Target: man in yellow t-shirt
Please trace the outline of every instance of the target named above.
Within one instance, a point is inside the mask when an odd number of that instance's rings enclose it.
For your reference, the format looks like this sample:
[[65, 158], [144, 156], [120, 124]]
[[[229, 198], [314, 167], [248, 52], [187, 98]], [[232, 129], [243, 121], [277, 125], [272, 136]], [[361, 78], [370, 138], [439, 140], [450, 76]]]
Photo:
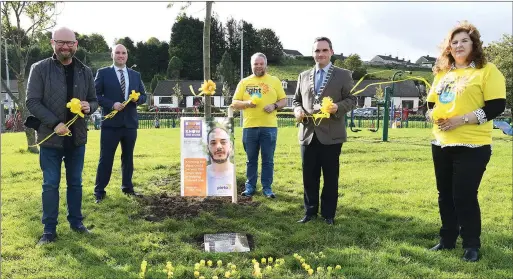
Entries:
[[241, 194], [244, 196], [250, 196], [254, 195], [256, 188], [259, 150], [261, 150], [262, 161], [261, 178], [263, 193], [266, 197], [275, 198], [272, 188], [274, 167], [274, 153], [276, 145], [277, 135], [277, 110], [286, 106], [286, 95], [279, 79], [266, 73], [267, 63], [266, 56], [262, 53], [255, 53], [251, 58], [251, 65], [253, 74], [240, 81], [233, 97], [232, 105], [235, 109], [244, 110], [243, 135], [243, 144], [247, 157], [247, 161], [245, 191]]

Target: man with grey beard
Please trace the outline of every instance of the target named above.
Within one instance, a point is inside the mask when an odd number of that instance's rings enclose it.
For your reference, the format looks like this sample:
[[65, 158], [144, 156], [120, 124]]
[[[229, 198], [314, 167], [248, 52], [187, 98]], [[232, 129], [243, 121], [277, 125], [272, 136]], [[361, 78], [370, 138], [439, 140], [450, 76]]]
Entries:
[[266, 73], [267, 65], [267, 61], [266, 56], [262, 53], [256, 53], [251, 57], [252, 75], [240, 81], [233, 97], [232, 106], [236, 109], [244, 110], [243, 137], [243, 143], [244, 149], [247, 155], [247, 161], [245, 191], [241, 194], [244, 196], [253, 196], [256, 191], [256, 185], [258, 178], [258, 158], [261, 149], [262, 162], [261, 171], [261, 182], [263, 191], [263, 195], [269, 198], [275, 198], [272, 188], [274, 167], [274, 154], [276, 146], [277, 136], [277, 110], [286, 106], [286, 96], [280, 80], [276, 77]]
[[63, 27], [57, 29], [53, 32], [51, 42], [54, 52], [53, 57], [34, 63], [31, 67], [27, 85], [27, 95], [26, 104], [28, 109], [33, 116], [31, 125], [37, 132], [37, 138], [39, 142], [54, 132], [57, 133], [40, 144], [40, 165], [43, 173], [42, 198], [44, 232], [38, 243], [43, 244], [55, 241], [59, 207], [59, 187], [61, 176], [61, 163], [65, 161], [67, 189], [66, 200], [68, 212], [67, 219], [72, 230], [82, 233], [91, 233], [82, 223], [83, 217], [81, 212], [82, 198], [82, 175], [84, 164], [85, 145], [87, 141], [87, 131], [85, 118], [79, 117], [69, 128], [65, 124], [75, 116], [65, 105], [73, 98], [81, 100], [81, 109], [83, 113], [89, 115], [95, 111], [98, 107], [92, 71], [74, 56], [76, 52], [78, 45], [74, 32], [68, 28]]

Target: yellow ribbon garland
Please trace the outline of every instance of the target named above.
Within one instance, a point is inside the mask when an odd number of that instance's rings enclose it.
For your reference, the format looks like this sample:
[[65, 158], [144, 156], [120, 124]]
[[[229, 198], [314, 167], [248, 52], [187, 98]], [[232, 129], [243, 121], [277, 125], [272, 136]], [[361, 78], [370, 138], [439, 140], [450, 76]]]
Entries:
[[[379, 71], [371, 73], [365, 74], [353, 87], [350, 91], [353, 95], [357, 95], [363, 92], [369, 87], [373, 85], [388, 84], [400, 82], [410, 80], [418, 80], [424, 82], [429, 91], [431, 87], [428, 81], [424, 78], [416, 76], [408, 77], [400, 80], [380, 82], [373, 83], [369, 84], [362, 89], [357, 91], [353, 93], [357, 86], [363, 81], [366, 76], [382, 72], [388, 71], [390, 70], [382, 70], [384, 71]], [[304, 117], [309, 118], [313, 118], [314, 125], [319, 126], [323, 118], [329, 118], [331, 114], [327, 111], [333, 104], [333, 100], [329, 97], [323, 97], [322, 104], [320, 112]]]
[[[364, 88], [353, 93], [351, 94], [356, 95], [363, 92], [364, 91], [369, 87], [373, 85], [388, 84], [400, 82], [410, 80], [418, 80], [423, 81], [426, 85], [426, 86], [429, 90], [431, 87], [428, 81], [421, 77], [407, 77], [407, 78], [399, 80], [392, 81], [378, 82], [369, 84], [365, 87]], [[356, 86], [350, 91], [352, 92]]]
[[216, 88], [216, 83], [211, 80], [205, 80], [199, 89], [200, 92], [201, 90], [201, 93], [196, 94], [191, 84], [189, 87], [189, 88], [192, 94], [197, 97], [204, 95], [207, 96], [211, 96], [215, 94]]
[[333, 103], [333, 99], [330, 97], [324, 97], [322, 100], [320, 112], [319, 113], [315, 113], [311, 115], [307, 116], [304, 117], [309, 118], [313, 118], [313, 122], [315, 126], [319, 126], [322, 120], [322, 119], [331, 117], [330, 116], [329, 109], [332, 107]]
[[[64, 125], [69, 128], [71, 125], [75, 123], [79, 116], [83, 118], [84, 118], [84, 114], [82, 113], [81, 104], [80, 100], [76, 98], [72, 98], [66, 105], [66, 107], [70, 109], [71, 112], [75, 114], [75, 116]], [[31, 147], [36, 147], [38, 146], [47, 140], [56, 133], [55, 131], [49, 135], [40, 142], [34, 145], [28, 146]], [[58, 135], [59, 136], [72, 136], [71, 132], [66, 133], [68, 134]]]
[[[125, 107], [131, 100], [136, 101], [139, 99], [140, 93], [135, 91], [136, 90], [132, 90], [130, 94], [128, 99], [122, 103]], [[102, 121], [113, 118], [118, 112], [117, 110], [114, 110], [107, 114]]]

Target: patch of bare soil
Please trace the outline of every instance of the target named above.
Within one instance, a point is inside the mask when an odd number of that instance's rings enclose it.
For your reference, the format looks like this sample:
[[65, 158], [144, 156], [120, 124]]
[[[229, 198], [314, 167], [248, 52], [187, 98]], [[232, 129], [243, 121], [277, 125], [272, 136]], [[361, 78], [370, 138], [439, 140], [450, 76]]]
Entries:
[[[171, 196], [166, 193], [159, 195], [142, 197], [138, 200], [144, 207], [143, 219], [150, 221], [160, 221], [167, 217], [178, 219], [185, 219], [198, 216], [203, 211], [209, 212], [214, 211], [219, 208], [223, 204], [231, 204], [231, 197], [195, 197]], [[259, 205], [259, 202], [253, 201], [252, 198], [238, 196], [238, 206], [246, 206], [255, 207]]]

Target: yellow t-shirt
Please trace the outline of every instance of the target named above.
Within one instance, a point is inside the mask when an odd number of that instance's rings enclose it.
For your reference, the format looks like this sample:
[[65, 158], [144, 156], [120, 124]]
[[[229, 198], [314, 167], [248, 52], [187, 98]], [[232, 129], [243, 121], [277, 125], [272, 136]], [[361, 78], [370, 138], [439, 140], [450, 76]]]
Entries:
[[[506, 98], [505, 78], [493, 63], [487, 63], [483, 68], [479, 69], [470, 67], [462, 69], [455, 69], [445, 72], [441, 72], [436, 75], [430, 92], [427, 97], [427, 102], [435, 102], [435, 106], [433, 109], [432, 116], [435, 121], [441, 118], [449, 118], [457, 116], [461, 117], [465, 114], [483, 107], [486, 101], [494, 99]], [[492, 120], [480, 125], [474, 124], [467, 124], [448, 131], [441, 131], [436, 124], [433, 127], [433, 132], [435, 139], [439, 141], [442, 145], [453, 144], [469, 144], [484, 145], [491, 144], [492, 140], [492, 133], [493, 125]]]
[[253, 95], [260, 96], [261, 100], [256, 106], [255, 108], [246, 108], [243, 115], [244, 119], [243, 124], [243, 128], [264, 127], [277, 127], [277, 112], [276, 110], [270, 113], [264, 112], [264, 106], [275, 103], [280, 100], [286, 98], [285, 92], [280, 81], [277, 77], [266, 74], [263, 77], [259, 77], [252, 75], [240, 81], [238, 85], [233, 99], [236, 100], [245, 101], [250, 100]]

